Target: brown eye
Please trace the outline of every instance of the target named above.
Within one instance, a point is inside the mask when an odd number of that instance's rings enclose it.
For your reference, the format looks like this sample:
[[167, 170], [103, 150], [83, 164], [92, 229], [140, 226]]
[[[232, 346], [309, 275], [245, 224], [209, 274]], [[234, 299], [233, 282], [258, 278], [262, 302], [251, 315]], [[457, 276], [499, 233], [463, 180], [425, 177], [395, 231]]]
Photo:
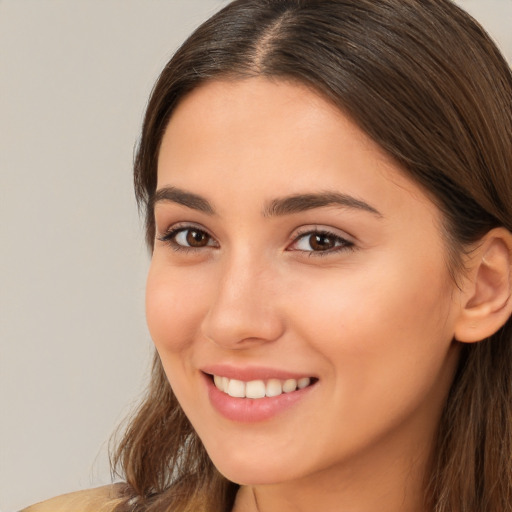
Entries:
[[336, 245], [336, 237], [324, 234], [318, 233], [314, 233], [309, 236], [308, 242], [311, 248], [315, 251], [325, 251], [334, 248]]
[[[176, 242], [190, 247], [197, 248], [204, 247], [209, 245], [210, 237], [206, 232], [200, 230], [194, 229], [186, 229], [176, 235]], [[183, 237], [185, 240], [185, 244], [182, 243]]]
[[205, 231], [195, 227], [181, 228], [177, 227], [158, 239], [166, 243], [176, 250], [183, 250], [200, 249], [208, 247], [219, 247], [214, 238]]
[[350, 249], [354, 247], [353, 243], [333, 233], [316, 230], [304, 233], [297, 237], [293, 244], [289, 248], [289, 250], [304, 252], [312, 256], [315, 255], [319, 255], [323, 253], [328, 254], [335, 253], [343, 250]]

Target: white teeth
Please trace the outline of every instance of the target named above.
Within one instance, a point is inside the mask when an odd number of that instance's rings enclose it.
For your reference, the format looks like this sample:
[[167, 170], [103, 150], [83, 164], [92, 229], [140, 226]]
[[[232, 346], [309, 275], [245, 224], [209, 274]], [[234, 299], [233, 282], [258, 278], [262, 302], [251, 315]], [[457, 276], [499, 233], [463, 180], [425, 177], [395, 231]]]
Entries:
[[224, 391], [223, 382], [224, 377], [219, 377], [221, 376], [213, 375], [215, 386], [219, 389]]
[[284, 382], [283, 387], [283, 392], [288, 393], [295, 391], [297, 388], [297, 380], [295, 379], [288, 379]]
[[246, 386], [244, 382], [239, 380], [231, 379], [229, 382], [227, 389], [227, 393], [231, 396], [234, 397], [238, 397], [242, 398], [245, 397], [245, 390]]
[[298, 389], [302, 389], [310, 385], [311, 380], [309, 377], [305, 377], [298, 380], [297, 385]]
[[214, 383], [217, 388], [233, 397], [256, 399], [265, 397], [273, 397], [278, 396], [283, 393], [290, 393], [299, 389], [303, 389], [311, 384], [311, 380], [308, 376], [300, 379], [289, 379], [282, 381], [278, 379], [270, 379], [266, 382], [262, 380], [255, 380], [247, 382], [214, 375], [213, 377]]
[[281, 382], [277, 379], [269, 379], [266, 385], [266, 396], [271, 397], [277, 396], [281, 394], [282, 394], [282, 386]]
[[254, 399], [264, 397], [266, 393], [265, 384], [262, 380], [256, 380], [247, 382], [245, 392], [245, 397]]

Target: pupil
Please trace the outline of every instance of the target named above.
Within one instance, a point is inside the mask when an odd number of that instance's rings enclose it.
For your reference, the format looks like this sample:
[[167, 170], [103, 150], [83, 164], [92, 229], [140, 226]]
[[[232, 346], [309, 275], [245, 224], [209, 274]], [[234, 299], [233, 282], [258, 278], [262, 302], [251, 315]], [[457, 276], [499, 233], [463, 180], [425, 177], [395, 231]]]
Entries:
[[190, 246], [195, 247], [202, 247], [207, 245], [208, 239], [208, 235], [203, 232], [194, 230], [190, 230], [187, 235], [187, 242]]
[[310, 236], [310, 243], [311, 247], [315, 250], [324, 251], [330, 249], [335, 245], [332, 239], [325, 235], [315, 234]]

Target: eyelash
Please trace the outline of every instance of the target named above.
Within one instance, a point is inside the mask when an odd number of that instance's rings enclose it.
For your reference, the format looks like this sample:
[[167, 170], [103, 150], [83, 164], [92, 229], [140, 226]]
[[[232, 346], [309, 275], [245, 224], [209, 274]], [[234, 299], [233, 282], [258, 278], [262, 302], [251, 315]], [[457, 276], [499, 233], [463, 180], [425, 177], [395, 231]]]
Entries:
[[193, 231], [207, 235], [213, 241], [213, 237], [205, 230], [193, 225], [177, 225], [169, 230], [161, 236], [158, 236], [157, 239], [171, 247], [174, 251], [183, 253], [196, 252], [207, 247], [211, 247], [213, 246], [195, 247], [188, 246], [182, 245], [177, 243], [175, 239], [178, 234], [189, 231]]
[[[287, 249], [293, 251], [308, 253], [308, 257], [322, 257], [348, 250], [354, 250], [355, 246], [353, 242], [347, 240], [336, 234], [324, 229], [308, 229], [297, 234], [292, 242], [289, 246], [296, 244], [305, 237], [315, 235], [332, 239], [335, 244], [333, 248], [317, 251], [313, 250], [309, 251], [297, 249]], [[174, 251], [185, 253], [196, 252], [208, 247], [218, 247], [218, 245], [207, 245], [200, 247], [192, 247], [176, 243], [176, 236], [181, 233], [189, 231], [193, 231], [209, 236], [211, 241], [215, 239], [205, 230], [193, 225], [178, 225], [168, 230], [165, 234], [156, 238], [171, 247]]]
[[[352, 242], [332, 232], [325, 229], [308, 229], [303, 231], [299, 231], [291, 244], [296, 244], [302, 239], [309, 236], [315, 235], [332, 239], [336, 245], [333, 248], [321, 251], [301, 251], [302, 252], [308, 253], [308, 257], [323, 257], [345, 251], [349, 250], [351, 251], [355, 250], [355, 244]], [[297, 249], [293, 249], [291, 250], [300, 251]]]

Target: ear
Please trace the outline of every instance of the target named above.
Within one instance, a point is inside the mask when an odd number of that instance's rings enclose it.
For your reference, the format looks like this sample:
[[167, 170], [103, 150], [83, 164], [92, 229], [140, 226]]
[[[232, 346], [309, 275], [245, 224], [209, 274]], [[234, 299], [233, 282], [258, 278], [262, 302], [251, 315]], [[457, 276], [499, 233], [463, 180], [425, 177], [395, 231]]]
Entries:
[[504, 228], [495, 228], [487, 233], [478, 243], [470, 255], [466, 266], [468, 271], [465, 276], [461, 294], [461, 310], [456, 322], [454, 336], [457, 341], [469, 343], [476, 342], [486, 339], [500, 329], [512, 314], [512, 234]]

